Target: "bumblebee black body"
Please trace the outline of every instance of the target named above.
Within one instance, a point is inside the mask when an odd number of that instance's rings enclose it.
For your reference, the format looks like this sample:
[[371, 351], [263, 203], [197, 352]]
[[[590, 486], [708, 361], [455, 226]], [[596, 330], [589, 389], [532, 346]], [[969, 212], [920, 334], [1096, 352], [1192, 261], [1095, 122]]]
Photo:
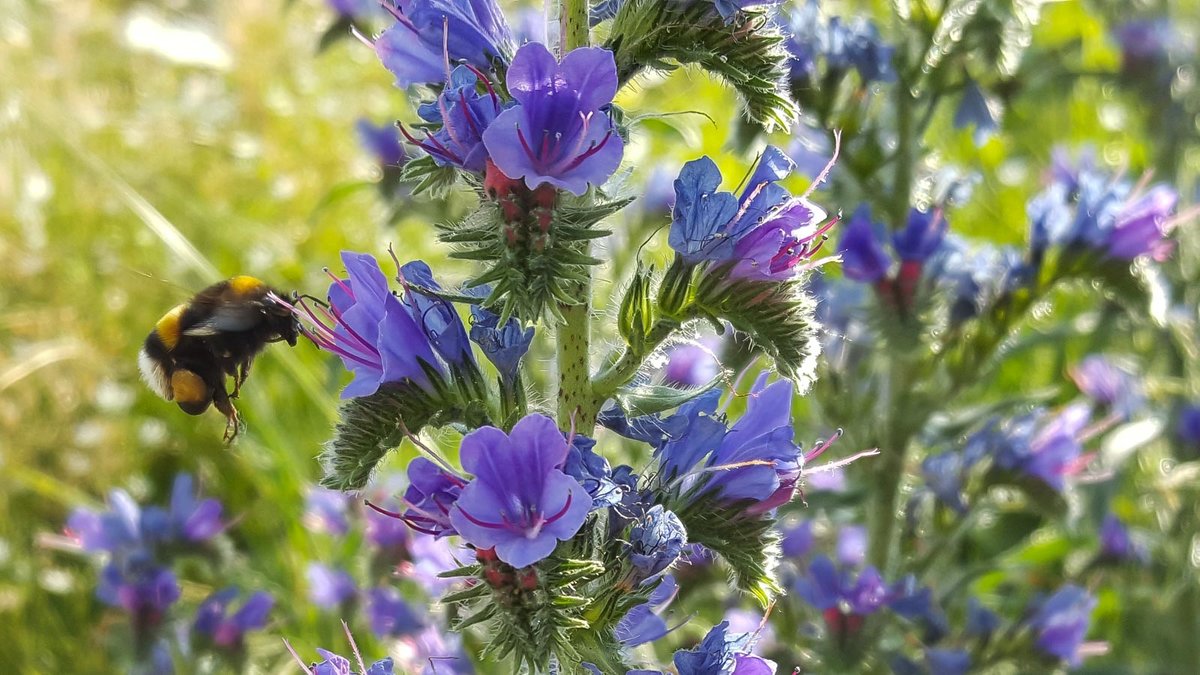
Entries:
[[[160, 319], [147, 337], [139, 354], [139, 368], [149, 387], [166, 400], [175, 401], [186, 414], [199, 415], [214, 405], [227, 419], [226, 439], [231, 440], [239, 431], [240, 421], [231, 400], [237, 397], [254, 357], [270, 342], [285, 341], [294, 347], [299, 333], [291, 308], [282, 305], [267, 296], [283, 299], [283, 295], [254, 277], [238, 276], [207, 287], [187, 302], [173, 308]], [[233, 392], [226, 390], [226, 377], [234, 377]]]

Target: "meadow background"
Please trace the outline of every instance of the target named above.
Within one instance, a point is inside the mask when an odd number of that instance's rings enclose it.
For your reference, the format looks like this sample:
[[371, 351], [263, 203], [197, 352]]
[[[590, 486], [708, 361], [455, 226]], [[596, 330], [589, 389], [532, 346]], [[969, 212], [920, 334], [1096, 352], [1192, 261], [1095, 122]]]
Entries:
[[[318, 53], [318, 40], [333, 19], [329, 7], [311, 0], [128, 2], [0, 0], [0, 662], [9, 673], [106, 673], [116, 668], [104, 647], [120, 619], [93, 597], [95, 565], [65, 547], [62, 525], [74, 506], [101, 506], [108, 490], [121, 486], [143, 502], [164, 502], [176, 472], [190, 471], [238, 522], [229, 533], [242, 587], [267, 590], [278, 599], [269, 629], [251, 636], [254, 672], [293, 672], [280, 636], [305, 649], [341, 643], [339, 622], [306, 601], [305, 567], [313, 560], [348, 559], [361, 541], [334, 541], [304, 526], [305, 493], [319, 475], [315, 456], [330, 430], [343, 369], [308, 345], [271, 349], [257, 363], [239, 404], [248, 430], [232, 449], [220, 442], [224, 420], [214, 413], [192, 418], [151, 394], [138, 380], [135, 353], [162, 312], [218, 279], [244, 272], [279, 287], [322, 294], [340, 249], [383, 252], [389, 242], [412, 258], [423, 257], [455, 282], [469, 273], [435, 244], [431, 223], [462, 213], [470, 198], [461, 196], [393, 211], [374, 188], [381, 172], [354, 135], [355, 120], [413, 119], [406, 98], [365, 46], [346, 39]], [[1018, 4], [1037, 15], [1031, 49], [1069, 54], [1074, 69], [1095, 73], [1046, 98], [1014, 91], [997, 136], [981, 146], [952, 125], [952, 108], [941, 110], [924, 139], [931, 177], [943, 169], [974, 177], [973, 196], [950, 215], [956, 232], [1004, 243], [1023, 239], [1026, 207], [1056, 146], [1094, 148], [1101, 162], [1155, 175], [1178, 186], [1184, 207], [1195, 202], [1200, 150], [1194, 117], [1163, 122], [1164, 102], [1180, 96], [1169, 84], [1117, 82], [1122, 57], [1111, 29], [1134, 15], [1167, 16], [1194, 37], [1200, 1], [1150, 3], [1066, 1]], [[746, 160], [728, 144], [738, 111], [732, 93], [694, 69], [644, 79], [625, 102], [653, 96], [658, 110], [703, 111], [646, 122], [626, 153], [629, 190], [706, 152], [731, 168]], [[1045, 317], [1031, 328], [1054, 337], [1053, 348], [1036, 348], [995, 381], [995, 399], [1064, 385], [1065, 357], [1080, 357], [1096, 344], [1086, 330], [1055, 331], [1054, 317]], [[1092, 638], [1112, 640], [1115, 650], [1084, 667], [1095, 672], [1141, 671], [1157, 662], [1145, 614], [1111, 596], [1102, 598]], [[1139, 492], [1165, 476], [1165, 450], [1151, 442], [1118, 503], [1152, 526], [1151, 504]], [[1155, 354], [1158, 332], [1121, 324], [1102, 343], [1129, 354]], [[1172, 580], [1185, 585], [1200, 616], [1200, 544], [1187, 538]], [[611, 255], [626, 255], [661, 219], [648, 225], [619, 221]], [[1183, 279], [1195, 279], [1196, 236], [1185, 232], [1178, 259]], [[887, 4], [827, 4], [842, 14], [870, 13], [886, 22]], [[1172, 481], [1173, 499], [1194, 501], [1199, 472]], [[1175, 395], [1196, 395], [1196, 381], [1176, 375], [1165, 384]], [[184, 582], [184, 602], [197, 602], [214, 587]], [[828, 207], [852, 210], [856, 194], [823, 196]], [[1148, 571], [1142, 589], [1151, 597], [1165, 581]], [[648, 253], [666, 258], [665, 236]], [[374, 649], [368, 632], [358, 630], [360, 645]], [[615, 282], [600, 272], [601, 290]]]

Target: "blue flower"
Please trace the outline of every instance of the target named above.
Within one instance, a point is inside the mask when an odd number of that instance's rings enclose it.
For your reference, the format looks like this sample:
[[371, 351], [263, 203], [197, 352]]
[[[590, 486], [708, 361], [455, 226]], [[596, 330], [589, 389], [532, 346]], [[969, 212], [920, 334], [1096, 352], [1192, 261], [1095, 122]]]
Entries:
[[398, 591], [392, 588], [381, 587], [370, 589], [367, 593], [367, 606], [366, 611], [372, 632], [379, 638], [395, 637], [413, 634], [424, 628], [424, 622], [415, 610], [403, 599]]
[[721, 366], [716, 354], [721, 345], [721, 337], [713, 335], [694, 342], [685, 342], [674, 345], [667, 352], [667, 362], [663, 369], [663, 381], [667, 384], [680, 387], [697, 387], [708, 383], [720, 374]]
[[1070, 375], [1080, 390], [1092, 400], [1110, 410], [1124, 419], [1130, 419], [1144, 404], [1140, 383], [1130, 372], [1120, 367], [1112, 360], [1102, 355], [1094, 354], [1086, 357], [1070, 370]]
[[781, 548], [782, 554], [787, 558], [797, 559], [806, 555], [812, 550], [814, 542], [814, 535], [812, 529], [812, 521], [806, 520], [782, 527]]
[[213, 593], [199, 605], [192, 627], [194, 632], [203, 636], [218, 647], [237, 650], [242, 647], [245, 633], [262, 628], [266, 625], [268, 615], [274, 604], [274, 599], [266, 592], [256, 592], [246, 598], [239, 609], [231, 615], [228, 614], [230, 607], [239, 594], [238, 588], [231, 587]]
[[1200, 446], [1200, 405], [1194, 404], [1185, 404], [1180, 408], [1175, 429], [1176, 438], [1184, 445], [1195, 448]]
[[461, 478], [450, 473], [424, 457], [416, 457], [408, 464], [407, 473], [410, 484], [405, 493], [404, 500], [408, 508], [401, 518], [413, 529], [423, 533], [440, 537], [456, 533], [450, 517], [450, 510], [457, 500], [466, 484]]
[[891, 62], [894, 48], [883, 41], [875, 24], [871, 21], [859, 18], [849, 24], [844, 24], [838, 16], [830, 20], [824, 46], [826, 59], [830, 68], [839, 69], [855, 68], [864, 84], [872, 82], [892, 82], [895, 78], [895, 72]]
[[[469, 336], [481, 349], [486, 357], [496, 368], [504, 382], [511, 383], [516, 381], [521, 361], [528, 351], [533, 339], [535, 330], [532, 326], [525, 329], [517, 318], [511, 318], [501, 327], [499, 323], [499, 315], [480, 305], [472, 304], [470, 308], [472, 320]], [[486, 286], [479, 291], [490, 293]]]
[[930, 675], [965, 675], [970, 671], [971, 665], [970, 654], [962, 650], [938, 649], [933, 648], [926, 650], [926, 661], [930, 670]]
[[424, 121], [441, 125], [435, 133], [426, 132], [425, 140], [418, 140], [401, 125], [400, 130], [409, 141], [431, 156], [439, 166], [453, 166], [479, 174], [485, 172], [488, 153], [483, 141], [483, 133], [500, 113], [503, 107], [490, 82], [484, 78], [485, 92], [479, 93], [477, 84], [482, 80], [466, 66], [460, 66], [451, 72], [450, 79], [434, 103], [423, 103], [417, 111]]
[[373, 395], [384, 383], [396, 383], [407, 380], [423, 385], [429, 384], [429, 369], [438, 375], [442, 372], [426, 334], [408, 307], [390, 291], [387, 281], [375, 258], [369, 255], [343, 251], [342, 258], [348, 273], [348, 279], [336, 279], [329, 289], [330, 310], [325, 320], [333, 322], [328, 326], [304, 305], [304, 310], [313, 326], [305, 332], [320, 348], [337, 354], [354, 377], [341, 393], [342, 399]]
[[1101, 546], [1100, 555], [1102, 559], [1115, 562], [1135, 562], [1144, 563], [1148, 558], [1147, 552], [1144, 546], [1133, 538], [1128, 528], [1114, 515], [1110, 513], [1105, 516], [1099, 531]]
[[888, 276], [892, 261], [890, 255], [884, 250], [878, 226], [872, 223], [869, 206], [863, 205], [856, 210], [843, 230], [838, 248], [842, 258], [842, 271], [845, 276], [856, 281], [867, 283], [877, 283]]
[[387, 167], [398, 167], [403, 165], [407, 158], [399, 139], [399, 132], [395, 124], [388, 122], [380, 125], [376, 125], [366, 118], [359, 118], [355, 125], [360, 144], [374, 157], [380, 166]]
[[826, 26], [820, 15], [819, 6], [815, 0], [809, 0], [800, 4], [791, 11], [789, 22], [789, 35], [785, 44], [790, 56], [789, 63], [790, 79], [795, 82], [805, 83], [817, 77], [817, 61], [822, 53], [822, 42], [825, 37]]
[[[770, 270], [772, 258], [780, 253], [782, 243], [774, 241], [781, 232], [790, 236], [800, 230], [805, 238], [801, 246], [813, 240], [816, 231], [811, 227], [824, 218], [825, 213], [804, 199], [791, 199], [787, 191], [777, 184], [792, 172], [795, 163], [775, 146], [768, 146], [759, 160], [740, 197], [719, 190], [722, 176], [715, 163], [706, 156], [686, 163], [675, 182], [675, 202], [668, 242], [687, 264], [694, 265], [704, 261], [719, 262], [740, 261], [753, 250], [754, 267]], [[757, 229], [757, 233], [744, 246], [740, 253], [734, 249], [743, 238]], [[770, 251], [772, 242], [781, 244]]]
[[124, 609], [133, 619], [134, 626], [140, 629], [160, 623], [168, 610], [180, 597], [180, 589], [172, 570], [157, 566], [145, 559], [132, 559], [123, 561], [112, 561], [103, 568], [96, 591], [96, 597], [107, 605]]
[[659, 466], [659, 477], [665, 482], [671, 481], [691, 471], [696, 464], [718, 446], [727, 431], [725, 425], [714, 417], [721, 395], [720, 390], [712, 389], [680, 406], [676, 413], [661, 422], [659, 441], [654, 454]]
[[768, 386], [766, 382], [767, 374], [762, 373], [750, 391], [745, 412], [729, 430], [707, 463], [710, 468], [723, 467], [706, 481], [704, 491], [717, 490], [723, 502], [754, 501], [747, 513], [762, 513], [790, 501], [797, 487], [803, 462], [801, 448], [793, 440], [794, 433], [791, 416], [793, 385], [790, 380], [781, 380]]
[[855, 567], [862, 565], [865, 561], [867, 548], [867, 532], [865, 527], [857, 525], [847, 525], [839, 528], [836, 546], [836, 554], [838, 562], [844, 565]]
[[943, 213], [939, 210], [924, 212], [911, 208], [905, 228], [893, 234], [893, 246], [902, 263], [924, 263], [941, 247], [947, 231], [948, 225]]
[[173, 483], [169, 509], [169, 517], [173, 536], [191, 542], [198, 543], [206, 541], [217, 535], [225, 526], [221, 520], [222, 504], [214, 498], [198, 499], [192, 476], [186, 473], [179, 473]]
[[1038, 649], [1073, 666], [1078, 666], [1081, 661], [1078, 651], [1089, 628], [1091, 615], [1097, 603], [1096, 599], [1079, 586], [1067, 585], [1048, 598], [1037, 604], [1028, 623], [1036, 635], [1036, 645]]
[[621, 162], [624, 144], [603, 108], [611, 103], [617, 88], [616, 64], [612, 52], [598, 48], [578, 48], [565, 55], [560, 63], [542, 43], [527, 43], [519, 49], [506, 74], [507, 89], [518, 104], [501, 113], [484, 132], [483, 139], [491, 159], [503, 174], [512, 179], [523, 178], [530, 189], [548, 184], [581, 196], [589, 185], [602, 185]]
[[403, 520], [370, 508], [364, 511], [365, 529], [365, 537], [368, 543], [377, 548], [388, 550], [403, 550], [409, 542], [409, 526]]
[[394, 664], [393, 659], [389, 657], [373, 662], [364, 673], [358, 674], [352, 670], [350, 661], [346, 658], [321, 648], [317, 648], [317, 652], [322, 658], [321, 662], [313, 664], [310, 670], [313, 675], [394, 675]]
[[1178, 193], [1165, 185], [1156, 185], [1140, 196], [1126, 203], [1117, 214], [1104, 242], [1104, 252], [1113, 258], [1121, 260], [1131, 260], [1147, 254], [1156, 260], [1164, 260], [1173, 249], [1174, 244], [1166, 238], [1167, 223], [1178, 202]]
[[690, 650], [680, 650], [675, 653], [673, 661], [679, 675], [769, 675], [775, 672], [775, 664], [749, 653], [758, 637], [751, 633], [728, 634], [729, 621], [724, 621], [713, 627], [698, 646]]
[[506, 60], [511, 48], [511, 32], [499, 7], [493, 0], [396, 0], [396, 5], [384, 5], [397, 21], [374, 41], [375, 50], [383, 65], [396, 77], [396, 85], [403, 88], [415, 84], [444, 82], [447, 62], [467, 62], [480, 69], [490, 70], [493, 59]]
[[966, 512], [966, 504], [962, 495], [962, 487], [968, 468], [961, 453], [949, 451], [937, 455], [931, 455], [922, 461], [921, 471], [927, 487], [939, 501], [961, 514]]
[[519, 569], [547, 558], [561, 540], [568, 540], [577, 533], [591, 509], [592, 500], [582, 485], [561, 470], [568, 453], [567, 443], [553, 421], [543, 415], [529, 415], [518, 422], [509, 434], [493, 427], [482, 427], [465, 436], [460, 447], [461, 465], [475, 477], [463, 490], [450, 512], [450, 521], [463, 539], [479, 548], [495, 548], [499, 559]]
[[996, 614], [979, 602], [977, 598], [971, 597], [968, 601], [964, 633], [970, 637], [976, 637], [986, 641], [1000, 628], [1001, 620]]
[[656, 641], [667, 635], [671, 630], [667, 625], [666, 621], [661, 618], [661, 614], [677, 595], [678, 587], [673, 577], [665, 574], [655, 588], [647, 602], [634, 607], [619, 621], [614, 631], [616, 639], [626, 647], [630, 648]]
[[1065, 477], [1077, 469], [1077, 461], [1082, 453], [1078, 437], [1089, 420], [1091, 410], [1085, 405], [1074, 405], [1067, 408], [1035, 432], [1034, 427], [1035, 418], [1027, 416], [1008, 425], [994, 450], [994, 461], [1000, 468], [1025, 474], [1040, 480], [1060, 492], [1064, 487]]
[[687, 531], [677, 515], [659, 505], [654, 505], [642, 518], [635, 522], [630, 531], [625, 553], [632, 567], [629, 585], [634, 587], [662, 573], [675, 563], [687, 541]]
[[950, 631], [944, 612], [935, 604], [931, 587], [919, 585], [915, 576], [909, 575], [890, 588], [887, 604], [892, 611], [900, 616], [920, 624], [924, 630], [923, 640], [927, 643], [934, 643], [942, 639]]
[[309, 597], [312, 603], [323, 609], [334, 610], [354, 597], [357, 592], [355, 582], [347, 572], [318, 563], [310, 563], [306, 571], [306, 576], [309, 587]]
[[953, 123], [956, 129], [973, 128], [973, 140], [977, 146], [983, 145], [999, 128], [997, 117], [983, 91], [975, 80], [968, 80], [961, 99], [955, 113]]
[[344, 536], [351, 528], [347, 518], [349, 503], [349, 497], [344, 493], [319, 487], [311, 487], [307, 495], [304, 519], [306, 526], [315, 531], [322, 531], [337, 536]]
[[809, 566], [809, 574], [797, 580], [795, 588], [797, 594], [809, 604], [822, 612], [826, 624], [830, 631], [837, 635], [856, 632], [861, 628], [865, 617], [875, 613], [885, 606], [889, 598], [888, 588], [876, 569], [868, 565], [855, 577], [847, 571], [840, 571], [828, 557], [818, 555]]
[[613, 472], [605, 458], [594, 451], [595, 440], [577, 433], [569, 449], [567, 458], [562, 468], [563, 472], [580, 483], [592, 498], [592, 510], [616, 505], [621, 502], [625, 489], [613, 480]]
[[432, 348], [444, 361], [457, 371], [477, 369], [463, 322], [452, 304], [448, 301], [433, 295], [427, 295], [413, 285], [436, 292], [442, 290], [433, 277], [431, 269], [425, 262], [417, 260], [401, 265], [399, 277], [405, 287], [404, 301], [408, 306], [414, 318], [424, 331]]

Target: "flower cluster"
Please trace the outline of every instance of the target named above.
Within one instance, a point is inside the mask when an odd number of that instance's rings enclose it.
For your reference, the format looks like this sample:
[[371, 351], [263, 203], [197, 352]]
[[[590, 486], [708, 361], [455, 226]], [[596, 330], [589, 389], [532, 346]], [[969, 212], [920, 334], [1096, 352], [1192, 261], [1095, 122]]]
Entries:
[[872, 285], [881, 301], [888, 306], [908, 310], [913, 307], [918, 284], [930, 258], [941, 250], [945, 240], [948, 224], [940, 208], [929, 212], [911, 210], [904, 228], [895, 232], [890, 238], [891, 246], [900, 262], [894, 264], [893, 257], [884, 248], [883, 226], [872, 220], [869, 207], [863, 205], [857, 209], [843, 229], [839, 245], [843, 274], [850, 279]]
[[790, 59], [791, 79], [795, 88], [803, 88], [819, 80], [823, 72], [830, 80], [852, 70], [856, 71], [863, 85], [873, 82], [890, 82], [896, 78], [891, 56], [895, 49], [883, 41], [874, 23], [861, 17], [848, 22], [840, 17], [823, 18], [815, 0], [800, 3], [792, 12], [790, 19], [790, 37], [787, 42]]

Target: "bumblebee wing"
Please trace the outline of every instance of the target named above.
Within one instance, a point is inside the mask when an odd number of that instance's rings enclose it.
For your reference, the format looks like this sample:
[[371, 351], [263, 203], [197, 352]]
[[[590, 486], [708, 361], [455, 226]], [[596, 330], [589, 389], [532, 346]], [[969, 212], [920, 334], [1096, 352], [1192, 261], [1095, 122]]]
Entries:
[[200, 337], [216, 335], [220, 333], [247, 331], [262, 322], [262, 304], [258, 302], [240, 302], [238, 303], [225, 303], [215, 308], [211, 316], [191, 326], [184, 331], [184, 335]]

